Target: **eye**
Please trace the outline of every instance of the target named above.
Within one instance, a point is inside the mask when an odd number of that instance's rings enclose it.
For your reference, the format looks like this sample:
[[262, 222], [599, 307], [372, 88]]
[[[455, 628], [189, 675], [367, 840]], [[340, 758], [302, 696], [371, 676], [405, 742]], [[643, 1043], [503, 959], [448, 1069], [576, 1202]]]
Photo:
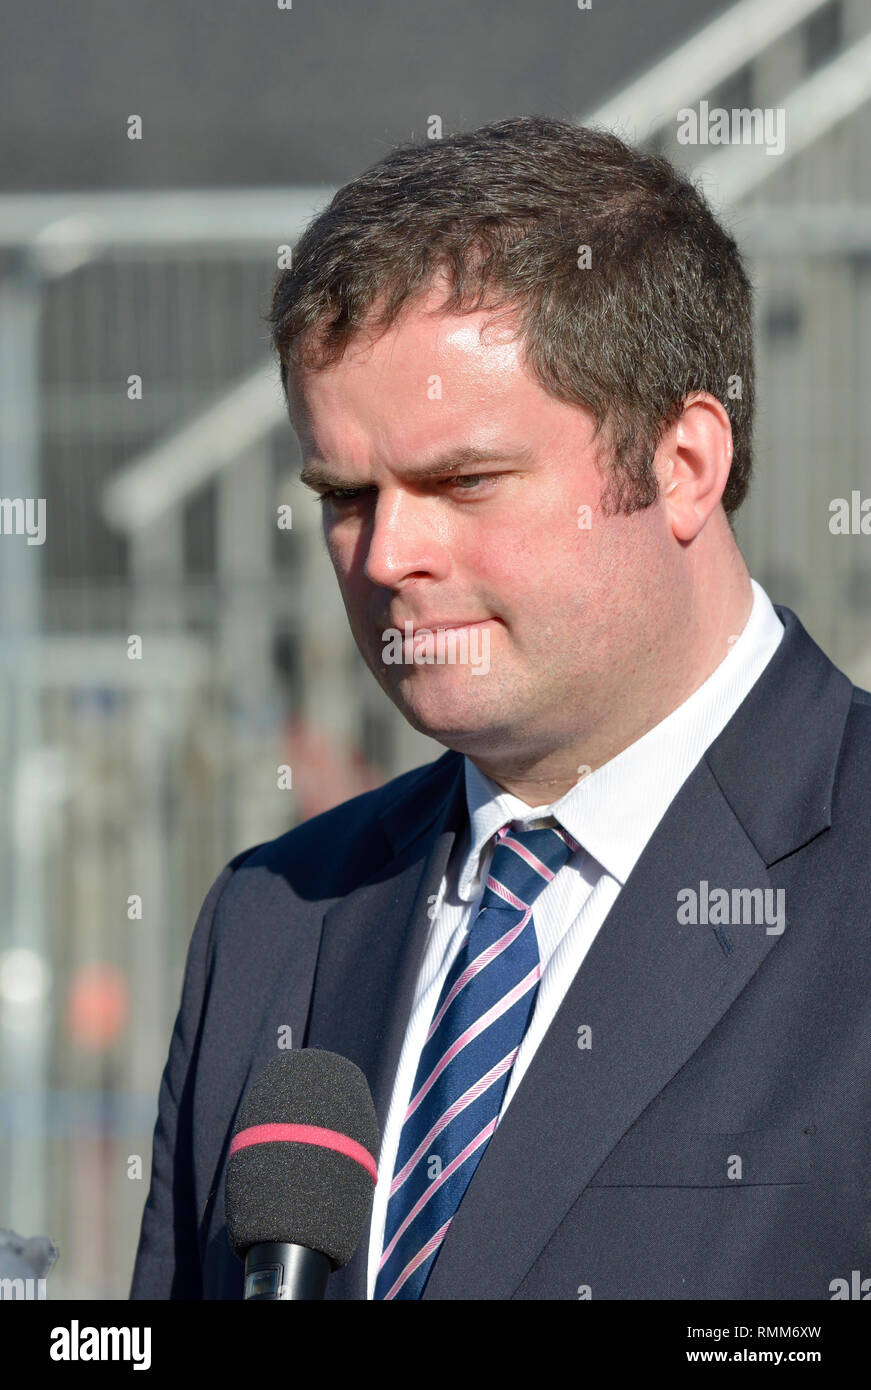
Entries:
[[472, 486], [458, 486], [457, 492], [477, 492], [482, 491], [478, 484], [496, 483], [501, 478], [501, 473], [462, 473], [457, 477], [449, 478], [449, 484], [472, 484]]
[[[336, 506], [349, 505], [356, 501], [364, 494], [374, 489], [368, 488], [331, 488], [317, 495], [317, 501], [321, 504], [329, 500]], [[476, 485], [482, 482], [496, 481], [501, 475], [494, 473], [479, 475], [451, 475], [442, 480], [450, 486], [462, 483], [466, 484], [470, 483]], [[463, 492], [478, 490], [477, 486], [473, 487], [464, 486], [457, 489]]]

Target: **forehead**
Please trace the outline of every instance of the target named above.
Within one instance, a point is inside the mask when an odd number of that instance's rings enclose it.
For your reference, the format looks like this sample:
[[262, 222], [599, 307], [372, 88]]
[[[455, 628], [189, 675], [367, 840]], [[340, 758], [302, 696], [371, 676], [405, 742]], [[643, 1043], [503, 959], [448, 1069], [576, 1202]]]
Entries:
[[508, 362], [523, 357], [517, 311], [509, 308], [496, 311], [481, 309], [458, 313], [446, 313], [441, 308], [441, 299], [428, 295], [406, 304], [400, 314], [387, 329], [365, 326], [350, 339], [340, 359], [329, 367], [315, 373], [293, 373], [303, 383], [313, 376], [366, 371], [401, 373], [406, 359], [422, 357], [459, 365], [471, 359]]
[[321, 447], [328, 447], [323, 438], [345, 422], [380, 435], [388, 428], [410, 431], [468, 427], [470, 415], [482, 424], [551, 401], [528, 369], [514, 313], [479, 310], [462, 314], [443, 314], [428, 300], [408, 306], [397, 321], [376, 336], [367, 331], [352, 339], [340, 360], [320, 371], [288, 371], [288, 395], [294, 427]]

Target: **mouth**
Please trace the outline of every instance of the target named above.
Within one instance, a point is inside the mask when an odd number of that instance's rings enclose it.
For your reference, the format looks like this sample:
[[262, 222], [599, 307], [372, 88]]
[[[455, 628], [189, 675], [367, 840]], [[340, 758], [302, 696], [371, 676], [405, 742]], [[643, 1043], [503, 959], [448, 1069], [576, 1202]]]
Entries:
[[[382, 631], [381, 638], [384, 645], [380, 659], [384, 665], [415, 666], [472, 666], [476, 675], [489, 671], [490, 624], [499, 620], [488, 617], [481, 619], [460, 619], [446, 618], [431, 620], [427, 623], [405, 620], [402, 627], [395, 626]], [[477, 629], [480, 635], [473, 636]]]
[[420, 632], [425, 633], [452, 630], [458, 630], [483, 625], [492, 620], [488, 618], [476, 620], [447, 620], [413, 625], [411, 630], [414, 637]]

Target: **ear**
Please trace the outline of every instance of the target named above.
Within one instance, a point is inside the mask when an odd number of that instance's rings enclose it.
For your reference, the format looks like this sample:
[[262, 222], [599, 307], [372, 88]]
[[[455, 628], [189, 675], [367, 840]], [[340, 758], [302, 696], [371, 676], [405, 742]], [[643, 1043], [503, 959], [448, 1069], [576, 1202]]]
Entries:
[[733, 444], [731, 426], [727, 412], [719, 400], [708, 392], [694, 392], [685, 399], [681, 415], [662, 436], [654, 461], [660, 484], [660, 492], [674, 536], [680, 540], [692, 540], [701, 530], [720, 501], [727, 482], [732, 462]]

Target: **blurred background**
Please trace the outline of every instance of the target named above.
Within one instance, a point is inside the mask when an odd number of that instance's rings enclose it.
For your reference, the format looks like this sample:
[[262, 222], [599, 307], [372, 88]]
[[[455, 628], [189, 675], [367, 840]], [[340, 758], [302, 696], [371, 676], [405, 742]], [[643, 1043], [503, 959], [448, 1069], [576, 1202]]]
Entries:
[[[445, 134], [513, 115], [538, 113], [605, 125], [693, 170], [743, 248], [756, 288], [758, 388], [754, 481], [735, 528], [751, 572], [859, 685], [871, 686], [871, 536], [831, 534], [831, 500], [871, 495], [867, 385], [871, 343], [871, 11], [866, 0], [590, 0], [294, 1], [134, 0], [1, 0], [0, 142], [0, 1227], [50, 1236], [60, 1250], [48, 1297], [126, 1299], [149, 1177], [152, 1133], [189, 936], [205, 893], [229, 857], [342, 800], [442, 754], [444, 748], [412, 730], [383, 695], [356, 651], [322, 540], [316, 501], [293, 480], [298, 461], [263, 320], [279, 258], [337, 186], [441, 117]], [[784, 109], [787, 147], [679, 145], [677, 110], [709, 107]], [[17, 499], [45, 499], [45, 537], [24, 534]]]

